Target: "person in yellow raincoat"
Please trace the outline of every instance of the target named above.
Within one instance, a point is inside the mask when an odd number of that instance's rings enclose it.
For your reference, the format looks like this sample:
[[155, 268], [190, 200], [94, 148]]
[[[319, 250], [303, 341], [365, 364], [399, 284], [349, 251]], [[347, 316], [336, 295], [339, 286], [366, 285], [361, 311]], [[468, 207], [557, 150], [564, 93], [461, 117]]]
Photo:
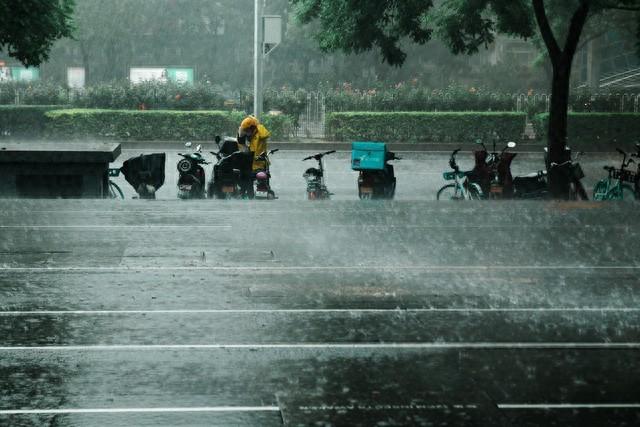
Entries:
[[258, 157], [267, 152], [268, 148], [267, 141], [271, 134], [254, 116], [247, 116], [241, 123], [238, 132], [238, 141], [240, 145], [242, 145], [248, 142], [248, 148], [254, 155], [254, 159], [252, 168], [254, 172], [258, 170], [265, 170], [267, 167], [267, 162], [263, 160], [257, 160]]

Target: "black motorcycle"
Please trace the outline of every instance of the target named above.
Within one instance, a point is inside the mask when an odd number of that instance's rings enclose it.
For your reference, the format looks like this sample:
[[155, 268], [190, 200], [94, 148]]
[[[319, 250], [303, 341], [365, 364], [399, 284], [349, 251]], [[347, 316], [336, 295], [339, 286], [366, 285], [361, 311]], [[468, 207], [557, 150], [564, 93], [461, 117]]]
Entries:
[[[181, 199], [201, 199], [205, 197], [205, 172], [202, 165], [211, 164], [201, 156], [201, 145], [198, 145], [194, 152], [186, 154], [178, 153], [182, 158], [177, 162], [177, 168], [179, 175], [177, 186], [178, 186], [178, 197]], [[188, 141], [184, 146], [189, 148], [193, 145]]]
[[237, 138], [225, 137], [223, 143], [220, 144], [221, 138], [217, 135], [215, 140], [220, 151], [210, 153], [217, 157], [217, 162], [213, 168], [212, 177], [207, 187], [207, 194], [209, 198], [227, 199], [238, 198], [253, 198], [253, 188], [252, 173], [253, 153], [239, 150]]
[[585, 176], [581, 166], [577, 161], [584, 152], [580, 152], [573, 158], [569, 147], [565, 147], [565, 157], [567, 160], [561, 163], [549, 162], [547, 147], [544, 149], [545, 153], [544, 157], [545, 161], [546, 169], [542, 170], [526, 175], [517, 176], [513, 178], [513, 184], [514, 190], [513, 197], [521, 199], [543, 199], [552, 197], [549, 187], [548, 171], [557, 170], [569, 181], [570, 187], [568, 198], [571, 200], [588, 200], [587, 194], [581, 181]]
[[384, 169], [376, 170], [374, 169], [360, 170], [358, 178], [358, 192], [359, 198], [363, 200], [370, 199], [393, 199], [395, 194], [396, 186], [396, 178], [394, 172], [394, 167], [387, 162], [394, 160], [401, 160], [401, 157], [397, 156], [390, 150], [385, 153]]
[[475, 165], [473, 169], [468, 175], [469, 180], [479, 185], [482, 191], [483, 197], [492, 199], [501, 198], [508, 198], [513, 196], [513, 177], [510, 170], [511, 164], [517, 153], [508, 152], [507, 149], [516, 147], [516, 142], [509, 141], [499, 153], [496, 147], [498, 139], [496, 135], [493, 139], [493, 149], [490, 153], [481, 139], [477, 140], [476, 144], [482, 146], [482, 150], [478, 150], [474, 151]]
[[324, 175], [324, 169], [322, 159], [324, 156], [337, 152], [334, 150], [333, 150], [322, 153], [318, 153], [303, 159], [303, 161], [314, 159], [318, 162], [318, 168], [311, 167], [304, 172], [303, 177], [307, 183], [307, 196], [308, 200], [312, 200], [329, 199], [332, 194], [328, 190], [325, 184]]

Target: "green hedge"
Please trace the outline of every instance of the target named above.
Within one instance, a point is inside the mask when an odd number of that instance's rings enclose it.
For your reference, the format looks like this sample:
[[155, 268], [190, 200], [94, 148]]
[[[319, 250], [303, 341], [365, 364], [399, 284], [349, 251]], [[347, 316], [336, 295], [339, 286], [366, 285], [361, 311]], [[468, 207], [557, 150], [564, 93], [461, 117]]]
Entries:
[[46, 119], [45, 114], [50, 111], [65, 108], [65, 106], [45, 105], [26, 106], [22, 105], [20, 106], [0, 106], [0, 137], [11, 138], [35, 138], [42, 137], [45, 131]]
[[[154, 110], [150, 111], [114, 110], [69, 109], [46, 112], [45, 138], [56, 139], [106, 138], [140, 140], [212, 140], [215, 135], [222, 134], [235, 135], [239, 124], [245, 115], [240, 112], [206, 111], [170, 111]], [[287, 116], [266, 116], [263, 122], [272, 134], [272, 139], [284, 140], [290, 137], [293, 121]]]
[[526, 117], [525, 113], [462, 112], [370, 112], [366, 113], [349, 112], [345, 113], [332, 113], [327, 115], [326, 124], [326, 138], [338, 141], [361, 140], [378, 140], [390, 142], [461, 142], [487, 137], [495, 132], [501, 139], [520, 140], [524, 131]]
[[[601, 142], [632, 142], [640, 140], [640, 114], [636, 113], [570, 113], [568, 116], [567, 131], [569, 143], [576, 142], [590, 143]], [[545, 140], [547, 136], [549, 113], [536, 115], [533, 120], [533, 123], [537, 138]]]

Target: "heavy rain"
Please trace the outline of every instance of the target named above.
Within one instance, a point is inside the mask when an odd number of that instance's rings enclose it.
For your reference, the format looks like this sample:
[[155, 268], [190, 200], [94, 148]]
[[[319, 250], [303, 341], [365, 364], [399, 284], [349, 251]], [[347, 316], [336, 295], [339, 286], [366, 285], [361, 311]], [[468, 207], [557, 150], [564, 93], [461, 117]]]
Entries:
[[640, 426], [640, 204], [640, 0], [106, 0], [0, 0], [0, 426]]

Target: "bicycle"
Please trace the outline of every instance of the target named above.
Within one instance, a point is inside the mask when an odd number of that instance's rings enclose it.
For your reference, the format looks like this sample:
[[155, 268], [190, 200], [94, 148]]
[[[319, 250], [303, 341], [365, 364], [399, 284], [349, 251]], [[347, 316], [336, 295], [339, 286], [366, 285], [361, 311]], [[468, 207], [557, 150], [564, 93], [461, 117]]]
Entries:
[[626, 169], [630, 164], [635, 162], [631, 157], [627, 158], [628, 154], [619, 148], [615, 148], [619, 153], [623, 155], [622, 165], [619, 169], [612, 166], [606, 166], [602, 167], [608, 172], [608, 177], [599, 181], [594, 187], [593, 193], [593, 199], [599, 201], [610, 200], [623, 201], [636, 200], [637, 196], [635, 188], [626, 183], [631, 183], [635, 185], [637, 181], [637, 174], [631, 171]]
[[[108, 181], [109, 199], [124, 199], [124, 195], [122, 191], [118, 185], [110, 179]], [[108, 168], [108, 177], [118, 177], [121, 171], [120, 168]]]
[[439, 189], [436, 196], [437, 200], [479, 200], [484, 197], [480, 185], [470, 180], [469, 178], [472, 173], [471, 171], [465, 172], [461, 172], [456, 162], [455, 157], [460, 150], [461, 149], [456, 149], [452, 154], [449, 163], [450, 167], [454, 170], [451, 172], [447, 171], [443, 173], [443, 178], [448, 181], [454, 181], [453, 183], [447, 184]]

